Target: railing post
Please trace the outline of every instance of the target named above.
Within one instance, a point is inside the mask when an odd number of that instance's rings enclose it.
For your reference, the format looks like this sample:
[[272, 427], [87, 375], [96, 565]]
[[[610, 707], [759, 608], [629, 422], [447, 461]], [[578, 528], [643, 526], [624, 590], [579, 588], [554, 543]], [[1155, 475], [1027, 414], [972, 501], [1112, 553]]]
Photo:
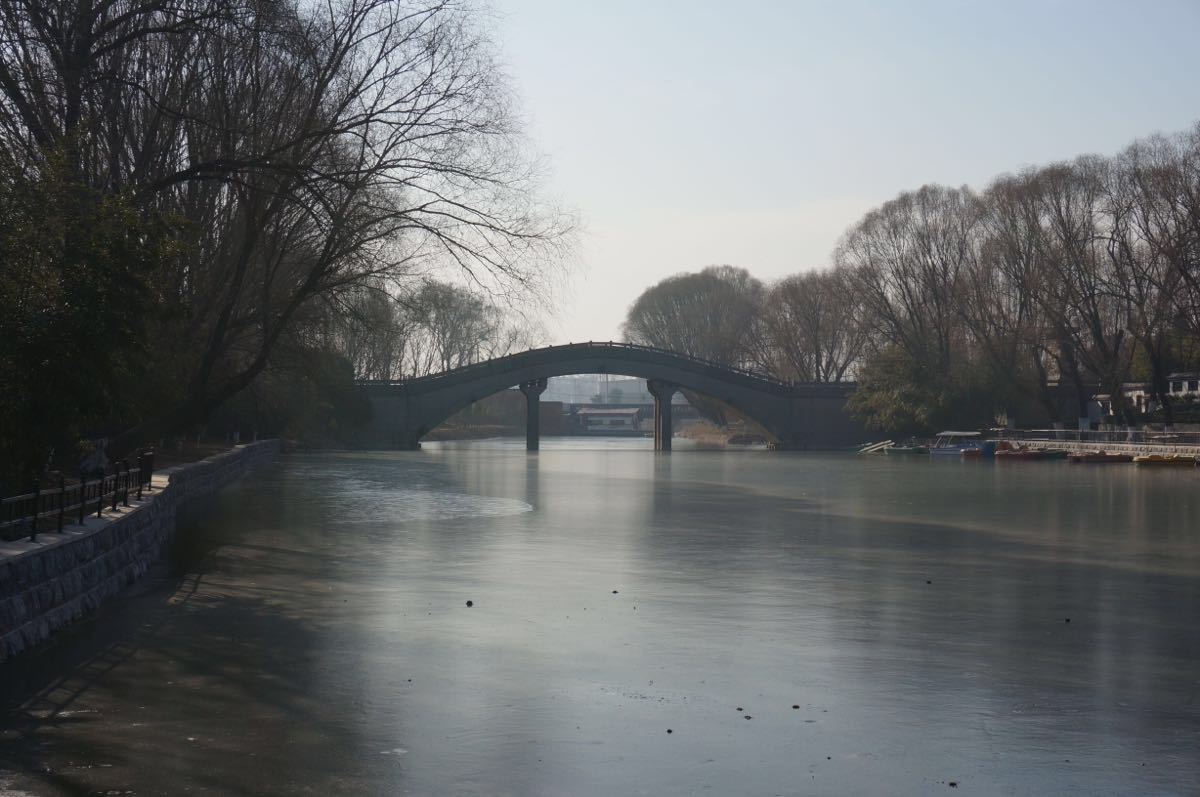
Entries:
[[141, 501], [142, 499], [144, 472], [144, 452], [139, 452], [137, 459], [138, 472], [137, 481], [137, 500]]
[[122, 460], [122, 465], [124, 466], [125, 474], [123, 482], [123, 492], [122, 499], [123, 506], [128, 507], [130, 506], [129, 500], [131, 471], [127, 460]]
[[113, 467], [112, 484], [111, 510], [115, 512], [118, 508], [119, 496], [118, 485], [119, 487], [119, 463], [115, 463]]
[[85, 520], [86, 510], [86, 490], [87, 482], [85, 473], [82, 469], [80, 473], [78, 514], [79, 516], [79, 525], [83, 525]]
[[61, 534], [63, 529], [64, 522], [65, 502], [65, 493], [66, 487], [65, 482], [65, 478], [60, 472], [59, 487], [59, 502], [57, 524], [57, 532]]
[[97, 488], [97, 503], [96, 514], [97, 518], [101, 518], [104, 504], [104, 488], [105, 478], [103, 468], [101, 468]]
[[33, 502], [33, 512], [32, 516], [30, 542], [36, 542], [37, 536], [37, 529], [38, 515], [40, 500], [40, 483], [35, 484]]

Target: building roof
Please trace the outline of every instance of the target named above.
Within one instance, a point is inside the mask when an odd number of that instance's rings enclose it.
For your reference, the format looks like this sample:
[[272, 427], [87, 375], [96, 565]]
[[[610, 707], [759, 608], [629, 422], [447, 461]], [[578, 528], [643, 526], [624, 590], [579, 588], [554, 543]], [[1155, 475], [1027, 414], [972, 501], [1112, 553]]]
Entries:
[[582, 415], [597, 415], [620, 416], [627, 416], [641, 413], [641, 408], [585, 408], [578, 409], [577, 414]]

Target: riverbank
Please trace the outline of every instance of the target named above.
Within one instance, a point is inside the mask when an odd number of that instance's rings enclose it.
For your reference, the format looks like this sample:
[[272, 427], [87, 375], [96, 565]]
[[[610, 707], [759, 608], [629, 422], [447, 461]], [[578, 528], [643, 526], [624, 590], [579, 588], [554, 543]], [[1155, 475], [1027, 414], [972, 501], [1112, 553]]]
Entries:
[[761, 435], [743, 426], [720, 427], [706, 420], [698, 420], [681, 426], [674, 433], [675, 437], [693, 440], [703, 446], [715, 446], [722, 447], [730, 445], [763, 445], [767, 443], [766, 439]]
[[279, 443], [272, 439], [239, 446], [197, 462], [177, 465], [156, 471], [143, 497], [87, 517], [82, 524], [65, 525], [61, 533], [41, 532], [34, 543], [27, 539], [0, 543], [0, 662], [45, 640], [55, 631], [90, 612], [145, 573], [174, 531], [177, 511], [190, 502], [209, 495], [279, 453]]
[[498, 437], [513, 437], [524, 436], [524, 429], [509, 425], [456, 425], [442, 424], [431, 431], [421, 439], [428, 441], [488, 439]]

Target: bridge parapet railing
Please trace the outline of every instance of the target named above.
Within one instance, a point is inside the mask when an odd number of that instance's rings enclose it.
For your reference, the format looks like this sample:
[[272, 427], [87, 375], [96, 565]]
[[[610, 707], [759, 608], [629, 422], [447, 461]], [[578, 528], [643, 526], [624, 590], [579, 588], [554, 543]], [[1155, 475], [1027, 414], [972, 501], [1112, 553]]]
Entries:
[[570, 349], [586, 350], [596, 347], [614, 348], [672, 357], [696, 365], [728, 372], [778, 388], [791, 388], [801, 386], [829, 386], [847, 383], [813, 383], [784, 380], [761, 371], [726, 364], [663, 348], [625, 342], [601, 341], [580, 342], [537, 348], [463, 366], [439, 373], [410, 377], [397, 380], [362, 380], [360, 384], [402, 387], [417, 383], [435, 382], [444, 379], [464, 377], [476, 373], [488, 373], [493, 371], [500, 363], [533, 356], [541, 353], [554, 352]]
[[38, 487], [26, 493], [0, 498], [0, 539], [10, 541], [26, 538], [36, 543], [38, 533], [53, 530], [60, 534], [66, 524], [83, 524], [86, 517], [93, 514], [100, 518], [106, 506], [115, 511], [121, 505], [128, 507], [131, 497], [142, 498], [144, 491], [152, 489], [151, 483], [154, 467], [154, 455], [151, 450], [138, 455], [135, 466], [131, 467], [127, 460], [116, 463], [112, 473], [88, 477], [82, 474], [77, 481], [68, 482], [65, 476], [59, 475], [56, 485]]

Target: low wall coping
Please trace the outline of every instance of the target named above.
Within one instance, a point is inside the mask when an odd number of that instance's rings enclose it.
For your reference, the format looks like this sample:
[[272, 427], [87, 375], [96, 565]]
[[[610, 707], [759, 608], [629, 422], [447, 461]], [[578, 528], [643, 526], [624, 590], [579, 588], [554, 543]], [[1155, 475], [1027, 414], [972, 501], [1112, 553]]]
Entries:
[[[39, 531], [37, 541], [32, 543], [28, 538], [11, 541], [0, 541], [0, 562], [10, 562], [86, 538], [135, 513], [147, 509], [163, 494], [175, 475], [207, 465], [220, 465], [222, 460], [242, 450], [276, 443], [272, 439], [237, 445], [228, 450], [219, 452], [201, 460], [169, 466], [155, 471], [151, 477], [151, 491], [144, 492], [141, 501], [131, 494], [129, 508], [119, 504], [115, 512], [107, 504], [99, 517], [92, 511], [81, 527], [76, 521], [65, 525], [61, 534], [55, 530]], [[53, 521], [45, 517], [42, 522], [48, 524]]]
[[[98, 517], [94, 511], [87, 515], [82, 526], [76, 522], [65, 523], [61, 534], [55, 530], [39, 531], [35, 543], [26, 538], [12, 541], [0, 541], [0, 562], [10, 562], [84, 539], [137, 512], [146, 509], [162, 495], [169, 482], [169, 472], [175, 468], [155, 472], [151, 478], [151, 491], [143, 493], [143, 498], [139, 500], [134, 495], [130, 495], [130, 506], [126, 507], [119, 503], [116, 511], [111, 510], [111, 504], [106, 504], [102, 514]], [[42, 519], [43, 524], [54, 522], [46, 517]]]

